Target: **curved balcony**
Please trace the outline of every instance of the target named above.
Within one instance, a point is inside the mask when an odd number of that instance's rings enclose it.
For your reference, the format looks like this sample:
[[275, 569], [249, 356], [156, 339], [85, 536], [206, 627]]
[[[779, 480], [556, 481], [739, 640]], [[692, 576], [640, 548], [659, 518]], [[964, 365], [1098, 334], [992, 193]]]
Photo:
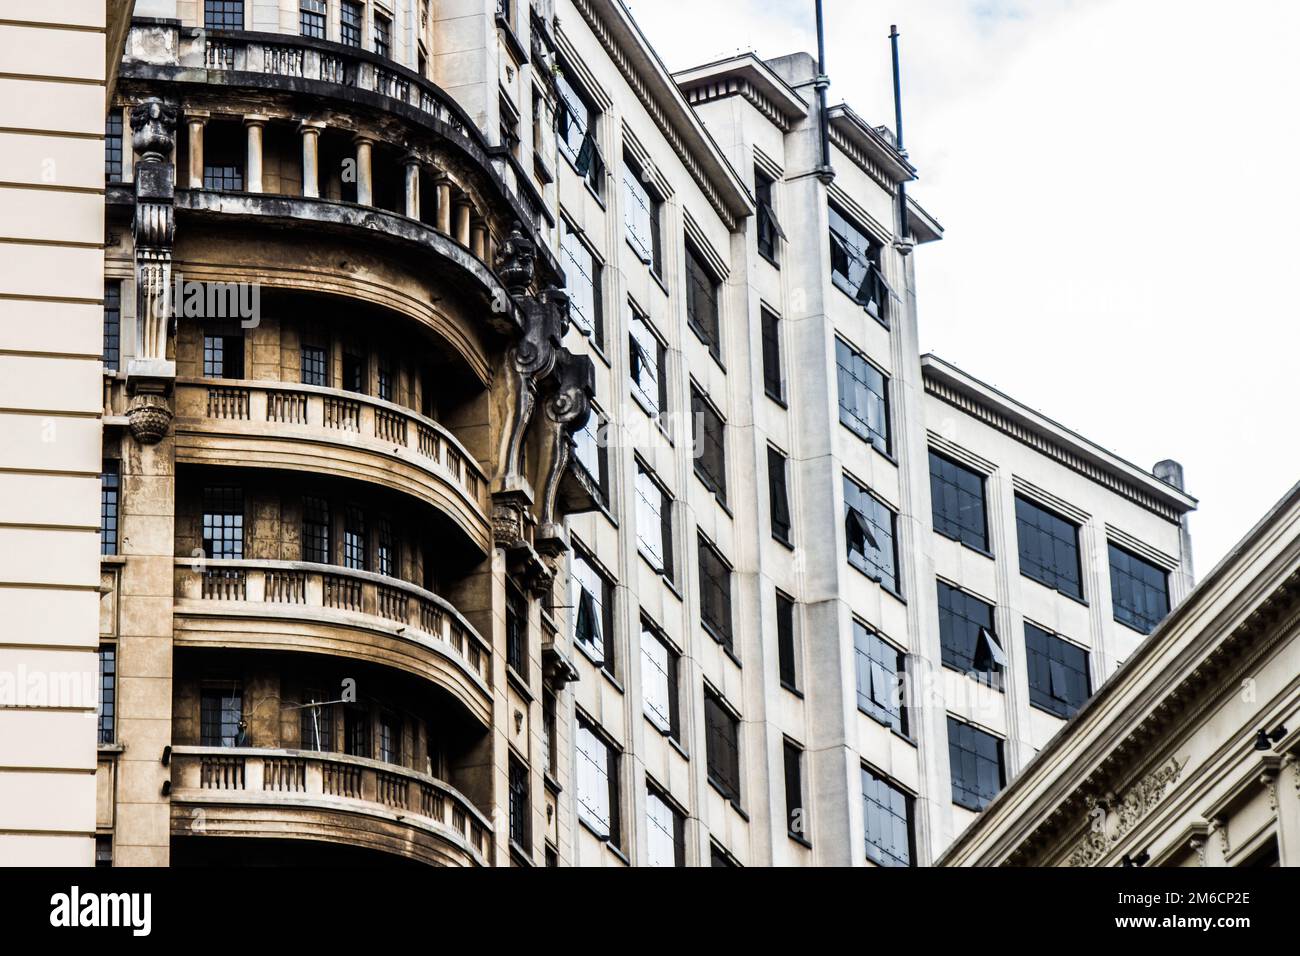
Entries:
[[385, 852], [433, 865], [485, 866], [491, 846], [492, 823], [459, 792], [437, 779], [395, 765], [340, 754], [303, 751], [178, 746], [171, 755], [171, 836], [294, 839], [350, 845]]
[[[512, 218], [538, 229], [552, 220], [544, 199], [507, 151], [491, 145], [471, 118], [453, 97], [418, 73], [375, 53], [334, 42], [294, 35], [251, 31], [190, 30], [156, 25], [135, 25], [131, 35], [175, 30], [175, 38], [158, 43], [142, 36], [138, 42], [127, 42], [127, 56], [119, 73], [122, 83], [158, 81], [222, 87], [254, 87], [260, 90], [334, 100], [336, 108], [386, 112], [429, 131], [451, 145], [484, 174], [510, 208]], [[559, 276], [561, 267], [550, 251], [543, 246], [538, 253], [546, 271]], [[170, 62], [152, 62], [159, 49], [169, 50]]]
[[291, 470], [349, 478], [400, 490], [431, 505], [454, 521], [484, 555], [491, 550], [491, 532], [486, 510], [487, 480], [471, 455], [447, 430], [434, 421], [398, 405], [356, 393], [290, 383], [180, 379], [176, 389], [176, 458], [178, 463]]
[[175, 643], [177, 647], [228, 648], [321, 654], [366, 661], [398, 669], [432, 682], [454, 696], [484, 726], [490, 726], [492, 706], [490, 687], [491, 647], [446, 600], [413, 584], [371, 573], [302, 562], [256, 561], [206, 561], [178, 558], [175, 563]]

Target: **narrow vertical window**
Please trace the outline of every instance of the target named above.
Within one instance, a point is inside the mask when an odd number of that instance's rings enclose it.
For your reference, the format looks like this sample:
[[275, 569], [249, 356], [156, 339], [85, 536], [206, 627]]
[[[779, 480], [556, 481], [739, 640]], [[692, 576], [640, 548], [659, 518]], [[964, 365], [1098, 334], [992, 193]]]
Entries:
[[118, 551], [118, 537], [120, 490], [120, 469], [119, 462], [114, 460], [105, 460], [102, 465], [101, 478], [101, 516], [100, 531], [102, 555], [116, 555]]
[[739, 805], [741, 801], [740, 752], [739, 734], [740, 722], [721, 697], [706, 688], [704, 696], [706, 735], [706, 759], [708, 780], [733, 803]]
[[99, 697], [97, 710], [98, 722], [98, 744], [111, 744], [115, 742], [116, 688], [116, 645], [106, 645], [99, 648]]
[[776, 600], [779, 674], [782, 685], [791, 690], [798, 691], [798, 657], [795, 615], [796, 605], [793, 599], [778, 591], [776, 595]]
[[531, 811], [530, 807], [528, 769], [512, 754], [509, 758], [509, 777], [508, 781], [509, 799], [509, 835], [512, 843], [526, 852], [531, 849], [530, 822]]
[[664, 734], [676, 740], [680, 740], [680, 718], [678, 700], [679, 657], [650, 623], [643, 619], [641, 627], [642, 681], [645, 716]]
[[244, 508], [243, 491], [240, 487], [224, 486], [212, 486], [204, 489], [203, 496], [202, 534], [204, 552], [210, 558], [216, 560], [242, 560], [244, 544]]
[[364, 16], [363, 4], [351, 0], [342, 0], [340, 7], [340, 39], [343, 45], [359, 48], [362, 44], [362, 32]]
[[320, 752], [330, 752], [334, 751], [334, 705], [328, 702], [325, 692], [319, 689], [311, 689], [306, 692], [304, 703], [300, 711], [300, 746], [305, 750]]
[[891, 444], [888, 378], [863, 355], [841, 339], [836, 338], [836, 348], [840, 422], [883, 454], [891, 454]]
[[597, 347], [604, 349], [604, 333], [602, 312], [601, 266], [595, 255], [578, 234], [577, 230], [566, 220], [562, 220], [561, 237], [561, 250], [570, 298], [570, 314], [580, 331], [591, 336]]
[[374, 42], [374, 52], [379, 56], [387, 58], [391, 57], [391, 19], [377, 12], [373, 14]]
[[897, 595], [899, 591], [898, 560], [896, 537], [896, 515], [890, 508], [846, 475], [844, 479], [845, 513], [848, 559], [853, 566]]
[[302, 560], [306, 562], [325, 564], [332, 563], [330, 510], [328, 501], [320, 497], [309, 496], [303, 498]]
[[200, 733], [201, 745], [207, 747], [226, 747], [247, 746], [248, 742], [242, 707], [242, 691], [237, 685], [225, 688], [205, 688], [200, 693]]
[[627, 241], [643, 263], [647, 264], [655, 275], [662, 275], [662, 261], [660, 231], [661, 200], [646, 185], [643, 168], [634, 160], [625, 156], [623, 176], [625, 231]]
[[786, 811], [788, 835], [800, 841], [807, 842], [808, 836], [803, 794], [802, 769], [803, 750], [795, 743], [787, 739], [783, 744], [783, 755]]
[[584, 554], [575, 549], [571, 562], [570, 599], [575, 641], [585, 649], [599, 665], [613, 674], [615, 665], [615, 647], [613, 629], [612, 585], [596, 568], [593, 562]]
[[123, 116], [120, 109], [115, 109], [106, 116], [105, 135], [105, 174], [106, 182], [111, 183], [120, 182], [123, 177]]
[[755, 187], [757, 231], [757, 247], [760, 254], [775, 265], [777, 259], [778, 241], [786, 238], [777, 218], [773, 202], [774, 180], [761, 170], [755, 169]]
[[905, 737], [908, 732], [908, 717], [904, 699], [905, 655], [861, 622], [853, 620], [858, 709]]
[[365, 571], [369, 569], [369, 553], [365, 516], [361, 509], [355, 506], [351, 506], [346, 509], [345, 516], [343, 546], [344, 544], [344, 568]]
[[629, 341], [630, 373], [633, 395], [644, 407], [651, 417], [658, 417], [667, 407], [666, 350], [663, 343], [651, 328], [647, 319], [629, 301]]
[[326, 0], [301, 0], [300, 7], [300, 32], [302, 36], [322, 40], [326, 38]]
[[688, 243], [685, 250], [687, 315], [689, 326], [708, 347], [710, 354], [716, 359], [721, 359], [721, 334], [719, 312], [719, 280], [705, 262], [701, 253]]
[[714, 546], [701, 536], [698, 540], [698, 560], [700, 580], [700, 619], [707, 632], [730, 652], [734, 652], [731, 599], [731, 569], [721, 554]]
[[792, 542], [791, 534], [792, 522], [787, 484], [787, 460], [781, 452], [769, 445], [767, 452], [767, 459], [771, 526], [773, 538], [789, 546]]
[[652, 867], [685, 867], [685, 818], [671, 803], [654, 788], [647, 786], [647, 800], [646, 804], [648, 845], [648, 865]]
[[693, 385], [691, 389], [694, 472], [722, 503], [726, 503], [727, 493], [725, 437], [725, 422], [703, 393]]
[[765, 393], [778, 402], [785, 402], [785, 387], [782, 373], [780, 329], [781, 325], [779, 317], [769, 309], [763, 308], [761, 312], [761, 344]]
[[518, 675], [527, 682], [528, 676], [528, 606], [523, 594], [512, 582], [507, 585], [506, 604], [506, 626], [507, 664]]
[[638, 461], [636, 465], [636, 522], [637, 538], [640, 552], [654, 568], [671, 581], [673, 577], [671, 506], [671, 500], [649, 471]]
[[397, 715], [390, 712], [385, 712], [380, 714], [379, 723], [379, 759], [387, 763], [400, 764], [402, 760], [402, 721]]
[[914, 799], [882, 776], [863, 766], [861, 771], [866, 857], [881, 867], [909, 867], [915, 865], [914, 812]]
[[105, 370], [117, 370], [120, 366], [121, 314], [121, 281], [107, 281], [105, 285], [104, 306], [104, 327], [102, 360]]

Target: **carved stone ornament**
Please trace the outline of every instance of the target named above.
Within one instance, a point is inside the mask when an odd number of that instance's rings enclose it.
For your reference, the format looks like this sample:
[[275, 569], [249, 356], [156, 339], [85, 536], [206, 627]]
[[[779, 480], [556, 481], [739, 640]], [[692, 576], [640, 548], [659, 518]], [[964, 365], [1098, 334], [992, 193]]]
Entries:
[[491, 517], [494, 542], [497, 547], [510, 551], [527, 545], [526, 529], [529, 505], [527, 500], [523, 495], [499, 494], [494, 496]]
[[560, 524], [556, 504], [561, 482], [573, 456], [573, 434], [585, 427], [590, 417], [592, 400], [595, 390], [595, 375], [593, 363], [589, 357], [575, 355], [566, 349], [561, 349], [551, 375], [544, 384], [549, 393], [545, 403], [549, 435], [538, 539], [538, 548], [545, 553], [559, 553], [567, 548], [566, 536]]
[[535, 268], [535, 248], [533, 242], [524, 233], [520, 224], [516, 223], [507, 239], [500, 244], [494, 262], [494, 269], [512, 295], [519, 296], [525, 294], [533, 279]]
[[149, 98], [132, 108], [130, 122], [133, 133], [132, 145], [143, 163], [165, 161], [172, 151], [178, 115], [177, 108], [156, 98]]
[[517, 304], [523, 317], [523, 336], [507, 355], [503, 381], [509, 392], [509, 421], [503, 430], [499, 472], [496, 489], [511, 489], [522, 486], [522, 451], [527, 430], [535, 408], [538, 381], [551, 374], [569, 321], [569, 298], [561, 289], [549, 289], [534, 297], [520, 297]]
[[1187, 761], [1173, 759], [1141, 780], [1120, 797], [1113, 800], [1095, 799], [1090, 803], [1088, 812], [1089, 824], [1087, 832], [1067, 861], [1070, 867], [1092, 866], [1101, 859], [1159, 803], [1170, 786], [1177, 781]]
[[129, 428], [136, 441], [143, 445], [153, 445], [162, 440], [167, 434], [173, 415], [165, 397], [158, 394], [142, 394], [135, 395], [127, 412]]

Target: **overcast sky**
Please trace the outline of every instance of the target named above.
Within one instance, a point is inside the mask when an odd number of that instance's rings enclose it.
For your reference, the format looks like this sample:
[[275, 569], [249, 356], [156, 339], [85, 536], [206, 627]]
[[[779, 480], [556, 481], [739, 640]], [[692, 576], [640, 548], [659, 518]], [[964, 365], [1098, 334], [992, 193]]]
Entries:
[[[921, 345], [1145, 469], [1167, 456], [1185, 464], [1188, 491], [1201, 501], [1191, 520], [1197, 576], [1203, 576], [1300, 477], [1295, 384], [1300, 377], [1295, 228], [1300, 221], [1299, 2], [1281, 0], [825, 0], [831, 103], [846, 101], [872, 123], [894, 125], [887, 32], [897, 22], [902, 38], [906, 145], [921, 174], [911, 194], [946, 227], [946, 238], [917, 252]], [[815, 47], [814, 0], [630, 0], [633, 14], [671, 71], [751, 49], [764, 58]]]

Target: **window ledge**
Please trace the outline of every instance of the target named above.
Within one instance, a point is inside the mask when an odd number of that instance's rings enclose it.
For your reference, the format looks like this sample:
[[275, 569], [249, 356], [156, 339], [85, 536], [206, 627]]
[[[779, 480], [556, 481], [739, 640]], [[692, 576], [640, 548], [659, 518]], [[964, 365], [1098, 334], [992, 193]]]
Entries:
[[936, 527], [933, 527], [934, 533], [965, 548], [990, 559], [997, 559], [992, 551], [980, 548], [967, 542], [961, 538], [943, 531]]
[[786, 538], [784, 538], [773, 532], [771, 536], [773, 540], [788, 550], [793, 552], [797, 549], [793, 541]]
[[506, 672], [507, 680], [512, 687], [525, 698], [528, 704], [532, 704], [535, 699], [526, 679], [512, 666], [507, 663]]
[[544, 785], [549, 791], [558, 796], [563, 793], [563, 788], [553, 775], [549, 769], [543, 771], [543, 779]]
[[711, 775], [705, 774], [711, 788], [727, 801], [727, 802], [742, 818], [746, 823], [751, 819], [735, 798], [730, 795], [721, 785], [717, 783]]
[[1081, 597], [1069, 593], [1044, 582], [1039, 579], [1034, 577], [1021, 569], [1021, 576], [1030, 580], [1049, 590], [1085, 607], [1089, 607], [1088, 601]]
[[116, 756], [122, 754], [125, 750], [125, 744], [121, 742], [116, 742], [112, 743], [102, 743], [98, 744], [98, 753], [102, 756]]
[[669, 743], [678, 753], [683, 759], [689, 762], [690, 760], [690, 755], [678, 739], [668, 735], [667, 739]]
[[532, 867], [536, 865], [534, 862], [530, 853], [513, 839], [509, 839], [509, 848], [511, 853], [517, 860], [527, 866]]
[[785, 681], [781, 681], [779, 686], [802, 701], [805, 697], [804, 693], [796, 686]]
[[804, 836], [787, 831], [787, 835], [789, 839], [797, 843], [807, 849], [812, 850], [812, 843]]
[[107, 566], [120, 567], [125, 565], [126, 561], [125, 555], [118, 554], [116, 555], [101, 555], [100, 560], [101, 566]]
[[788, 410], [789, 406], [787, 401], [784, 395], [774, 393], [765, 387], [764, 390], [766, 397], [783, 409]]
[[606, 848], [616, 856], [621, 861], [627, 866], [632, 866], [629, 857], [617, 846], [611, 841], [607, 839], [605, 842]]
[[958, 667], [946, 662], [941, 662], [941, 666], [945, 669], [966, 676], [980, 685], [1005, 695], [1005, 680], [996, 684], [980, 679], [974, 675], [981, 673], [986, 673]]

